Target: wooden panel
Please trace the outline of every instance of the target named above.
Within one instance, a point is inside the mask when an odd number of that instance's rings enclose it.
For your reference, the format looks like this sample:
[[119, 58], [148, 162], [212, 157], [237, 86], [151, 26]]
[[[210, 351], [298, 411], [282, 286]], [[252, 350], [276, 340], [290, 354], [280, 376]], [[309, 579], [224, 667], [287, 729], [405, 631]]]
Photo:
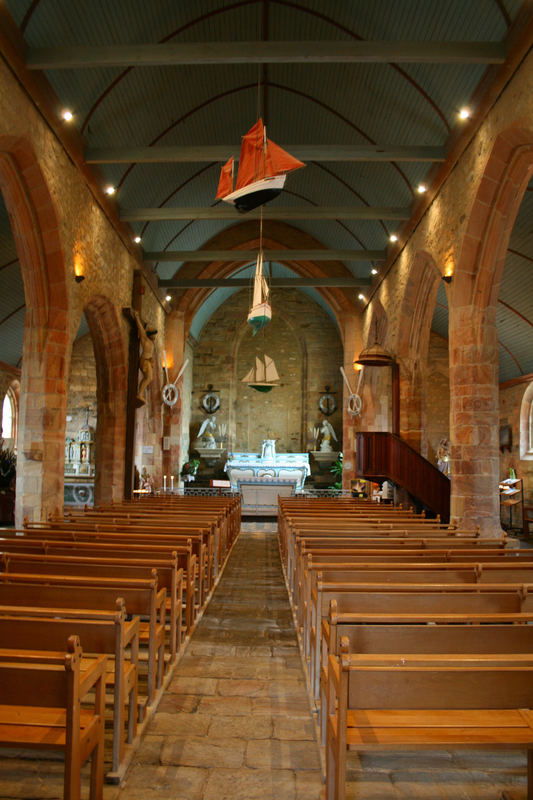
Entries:
[[380, 482], [387, 479], [399, 485], [415, 498], [434, 512], [440, 515], [443, 521], [449, 521], [450, 497], [450, 480], [445, 476], [432, 464], [398, 436], [387, 432], [358, 432], [356, 436], [356, 476]]

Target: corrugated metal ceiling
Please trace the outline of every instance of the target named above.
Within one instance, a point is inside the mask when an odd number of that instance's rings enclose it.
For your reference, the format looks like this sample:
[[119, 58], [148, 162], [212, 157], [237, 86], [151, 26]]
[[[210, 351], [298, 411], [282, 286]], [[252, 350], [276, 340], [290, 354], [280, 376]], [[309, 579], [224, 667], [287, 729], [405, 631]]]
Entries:
[[[443, 146], [456, 121], [457, 109], [471, 96], [484, 73], [484, 65], [404, 64], [278, 64], [262, 69], [252, 65], [238, 65], [48, 70], [45, 74], [63, 104], [74, 111], [75, 121], [89, 148], [161, 145], [191, 145], [226, 144], [231, 152], [256, 118], [258, 75], [263, 83], [262, 108], [272, 138], [281, 144], [366, 144], [371, 142]], [[171, 0], [114, 0], [7, 0], [7, 6], [30, 47], [57, 47], [67, 45], [109, 45], [138, 43], [272, 40], [289, 41], [403, 40], [503, 41], [522, 4], [521, 0], [350, 0]], [[413, 198], [413, 188], [428, 172], [429, 163], [312, 163], [289, 177], [284, 195], [271, 206], [355, 205], [408, 206]], [[531, 347], [533, 234], [528, 231], [533, 193], [527, 192], [513, 235], [510, 252], [501, 286], [498, 323], [501, 346], [501, 381], [533, 370], [533, 351]], [[219, 164], [181, 163], [148, 165], [108, 164], [100, 166], [105, 179], [117, 187], [120, 207], [214, 206]], [[293, 224], [328, 248], [385, 249], [394, 221], [299, 221]], [[147, 252], [170, 249], [193, 250], [203, 246], [232, 223], [213, 221], [133, 223]], [[447, 334], [447, 305], [444, 291], [439, 292], [433, 326], [438, 333]], [[0, 213], [0, 269], [14, 247], [8, 234], [7, 216]], [[202, 310], [195, 329], [200, 330], [210, 309], [217, 307], [223, 295], [217, 290]], [[171, 278], [181, 264], [164, 262], [156, 266], [160, 278]], [[369, 275], [373, 263], [346, 263], [353, 275]], [[0, 352], [0, 359], [14, 361]]]

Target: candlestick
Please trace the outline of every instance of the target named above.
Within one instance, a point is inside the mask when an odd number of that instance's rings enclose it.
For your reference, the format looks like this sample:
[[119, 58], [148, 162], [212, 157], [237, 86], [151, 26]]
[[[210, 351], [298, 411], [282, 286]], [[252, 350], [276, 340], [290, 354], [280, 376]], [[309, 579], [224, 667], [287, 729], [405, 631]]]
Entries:
[[164, 475], [164, 483], [163, 487], [165, 492], [166, 492], [166, 485], [167, 477], [168, 476]]
[[174, 485], [174, 477], [175, 476], [171, 475], [171, 490], [173, 493]]

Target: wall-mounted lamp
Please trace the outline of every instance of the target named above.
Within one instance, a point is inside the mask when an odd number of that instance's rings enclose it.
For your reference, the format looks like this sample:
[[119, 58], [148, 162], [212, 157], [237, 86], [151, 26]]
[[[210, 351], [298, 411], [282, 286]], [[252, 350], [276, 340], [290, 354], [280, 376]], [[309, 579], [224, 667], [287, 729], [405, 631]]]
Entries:
[[449, 284], [451, 283], [453, 278], [453, 274], [446, 274], [442, 276], [442, 280], [447, 283]]
[[75, 280], [77, 283], [81, 283], [82, 282], [85, 280], [85, 276], [82, 274], [76, 274], [75, 276]]

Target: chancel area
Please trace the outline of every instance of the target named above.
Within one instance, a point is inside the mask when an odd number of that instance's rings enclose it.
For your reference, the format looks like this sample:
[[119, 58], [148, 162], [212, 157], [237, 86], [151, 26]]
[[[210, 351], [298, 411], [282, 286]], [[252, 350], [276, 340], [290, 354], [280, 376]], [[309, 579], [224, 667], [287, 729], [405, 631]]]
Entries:
[[241, 800], [435, 799], [522, 800], [533, 798], [532, 526], [533, 520], [533, 53], [533, 7], [525, 0], [295, 0], [152, 0], [3, 0], [0, 10], [0, 794], [7, 798]]

